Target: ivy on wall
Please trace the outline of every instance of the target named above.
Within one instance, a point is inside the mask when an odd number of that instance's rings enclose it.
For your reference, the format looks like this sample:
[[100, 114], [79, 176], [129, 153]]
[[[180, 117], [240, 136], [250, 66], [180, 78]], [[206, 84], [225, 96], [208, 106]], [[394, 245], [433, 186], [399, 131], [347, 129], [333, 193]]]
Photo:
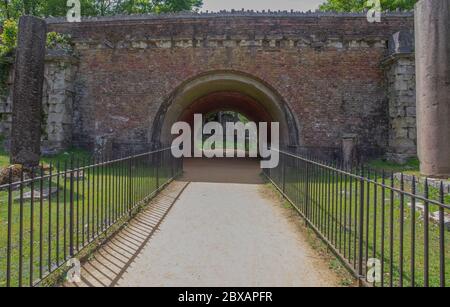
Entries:
[[7, 83], [11, 66], [12, 64], [11, 58], [13, 57], [14, 52], [17, 42], [17, 31], [18, 33], [17, 25], [17, 21], [10, 19], [5, 21], [4, 20], [2, 33], [0, 33], [0, 95], [4, 95], [7, 90]]
[[[8, 87], [8, 80], [9, 74], [13, 61], [15, 49], [17, 45], [17, 39], [18, 27], [17, 22], [13, 19], [8, 19], [3, 22], [2, 32], [0, 34], [0, 96], [6, 95]], [[48, 49], [55, 49], [62, 50], [70, 54], [73, 54], [73, 45], [71, 41], [71, 37], [68, 35], [61, 34], [54, 32], [49, 32], [47, 35], [47, 39], [46, 44]]]
[[48, 49], [55, 49], [62, 50], [68, 53], [68, 54], [72, 54], [73, 52], [73, 44], [70, 35], [61, 34], [56, 32], [50, 32], [48, 33], [47, 34], [47, 40], [46, 44]]

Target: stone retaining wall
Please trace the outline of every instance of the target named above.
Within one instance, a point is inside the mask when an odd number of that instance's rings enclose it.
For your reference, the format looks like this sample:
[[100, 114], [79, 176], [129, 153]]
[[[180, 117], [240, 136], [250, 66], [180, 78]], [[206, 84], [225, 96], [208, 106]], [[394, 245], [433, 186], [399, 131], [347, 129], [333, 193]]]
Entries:
[[[46, 58], [43, 102], [42, 127], [43, 131], [42, 140], [42, 152], [45, 154], [54, 154], [63, 151], [72, 145], [74, 84], [77, 68], [77, 59], [72, 56], [59, 51], [52, 51], [47, 54]], [[11, 130], [12, 95], [11, 91], [12, 81], [12, 76], [9, 82], [10, 87], [4, 96], [0, 97], [0, 133], [6, 140], [6, 147], [8, 147], [8, 140]], [[13, 75], [13, 68], [10, 74]]]

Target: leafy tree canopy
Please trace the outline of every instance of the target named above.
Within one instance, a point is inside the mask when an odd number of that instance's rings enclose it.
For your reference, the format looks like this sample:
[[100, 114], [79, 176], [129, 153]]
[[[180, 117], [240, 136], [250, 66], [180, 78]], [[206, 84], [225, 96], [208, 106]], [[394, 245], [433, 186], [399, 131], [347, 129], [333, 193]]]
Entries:
[[[81, 4], [82, 16], [88, 16], [111, 15], [118, 14], [153, 13], [174, 12], [196, 10], [202, 6], [202, 0], [80, 0]], [[24, 14], [43, 17], [54, 16], [65, 16], [68, 10], [67, 5], [67, 0], [0, 0], [0, 22], [10, 18], [15, 19]]]
[[[320, 10], [325, 11], [348, 12], [362, 12], [365, 8], [369, 7], [367, 0], [326, 0], [326, 2], [320, 6]], [[398, 9], [407, 10], [413, 9], [415, 4], [418, 0], [381, 0], [381, 7], [383, 11], [389, 10], [390, 11], [394, 11]]]

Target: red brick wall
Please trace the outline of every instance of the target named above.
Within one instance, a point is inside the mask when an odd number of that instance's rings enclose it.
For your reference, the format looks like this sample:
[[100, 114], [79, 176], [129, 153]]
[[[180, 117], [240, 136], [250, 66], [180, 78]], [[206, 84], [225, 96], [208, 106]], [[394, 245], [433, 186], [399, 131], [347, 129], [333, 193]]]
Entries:
[[411, 15], [394, 15], [384, 18], [381, 24], [369, 24], [364, 17], [346, 16], [288, 15], [222, 16], [201, 15], [196, 17], [135, 18], [129, 20], [111, 19], [85, 22], [77, 24], [51, 23], [49, 29], [72, 34], [81, 61], [77, 79], [75, 110], [75, 142], [93, 144], [96, 137], [107, 135], [119, 143], [145, 143], [150, 141], [152, 124], [162, 103], [168, 99], [180, 84], [200, 74], [218, 70], [243, 72], [265, 82], [279, 94], [292, 110], [299, 124], [301, 147], [339, 147], [342, 134], [357, 133], [363, 149], [386, 149], [388, 137], [388, 108], [383, 69], [380, 64], [386, 53], [386, 42], [392, 34], [400, 30], [413, 30], [413, 19]]

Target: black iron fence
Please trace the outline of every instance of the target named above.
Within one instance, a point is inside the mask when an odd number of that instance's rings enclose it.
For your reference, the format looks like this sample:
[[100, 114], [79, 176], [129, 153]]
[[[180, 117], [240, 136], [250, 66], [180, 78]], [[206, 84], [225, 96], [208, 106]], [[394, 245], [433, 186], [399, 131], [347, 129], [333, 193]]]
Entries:
[[114, 160], [102, 159], [83, 161], [76, 159], [30, 170], [18, 168], [9, 168], [9, 183], [0, 186], [0, 286], [35, 286], [57, 269], [60, 268], [90, 244], [113, 227], [125, 222], [134, 211], [152, 197], [182, 171], [182, 160], [173, 157], [170, 148]]
[[284, 195], [306, 221], [362, 283], [379, 287], [429, 286], [436, 287], [448, 287], [450, 272], [450, 196], [445, 194], [443, 184], [439, 186], [431, 185], [426, 181], [419, 184], [414, 176], [409, 182], [404, 177], [360, 167], [349, 169], [336, 163], [331, 164], [281, 151], [279, 167], [265, 170], [265, 174]]

